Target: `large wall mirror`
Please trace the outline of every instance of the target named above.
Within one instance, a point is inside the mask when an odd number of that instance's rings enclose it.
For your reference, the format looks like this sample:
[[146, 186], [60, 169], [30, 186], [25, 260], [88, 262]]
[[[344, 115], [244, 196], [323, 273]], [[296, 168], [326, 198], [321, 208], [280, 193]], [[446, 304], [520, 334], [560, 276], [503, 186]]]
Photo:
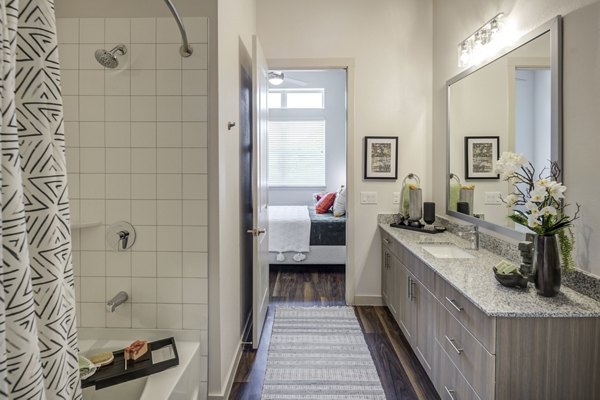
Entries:
[[500, 200], [510, 192], [510, 185], [494, 173], [495, 162], [503, 151], [511, 151], [524, 154], [539, 172], [551, 160], [561, 162], [562, 98], [561, 55], [561, 17], [556, 18], [522, 38], [518, 43], [495, 58], [462, 73], [447, 82], [448, 98], [448, 155], [447, 210], [448, 214], [515, 238], [522, 239], [525, 230], [507, 218], [512, 211]]

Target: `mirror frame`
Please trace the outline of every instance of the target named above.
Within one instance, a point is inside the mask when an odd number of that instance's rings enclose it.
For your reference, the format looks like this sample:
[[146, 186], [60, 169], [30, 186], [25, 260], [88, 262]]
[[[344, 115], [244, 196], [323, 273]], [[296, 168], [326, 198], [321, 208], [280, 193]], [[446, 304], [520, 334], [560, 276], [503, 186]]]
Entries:
[[450, 86], [542, 35], [546, 33], [550, 33], [551, 53], [551, 148], [552, 159], [557, 161], [561, 171], [561, 178], [564, 177], [563, 154], [563, 94], [562, 81], [563, 41], [562, 16], [557, 16], [534, 30], [522, 36], [519, 40], [509, 47], [505, 48], [495, 55], [474, 66], [470, 67], [447, 81], [446, 86], [446, 109], [447, 115], [446, 127], [447, 133], [446, 174], [446, 214], [509, 237], [519, 240], [525, 240], [525, 233], [468, 215], [450, 210], [449, 178], [450, 174], [450, 115], [449, 111], [450, 101]]

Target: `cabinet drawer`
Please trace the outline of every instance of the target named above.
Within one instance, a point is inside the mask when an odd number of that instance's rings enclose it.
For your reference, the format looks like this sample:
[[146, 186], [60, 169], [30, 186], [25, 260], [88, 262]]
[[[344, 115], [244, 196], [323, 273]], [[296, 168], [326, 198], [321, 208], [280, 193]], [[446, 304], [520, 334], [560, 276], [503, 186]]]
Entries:
[[436, 387], [441, 399], [444, 400], [481, 400], [469, 385], [461, 374], [454, 365], [439, 343], [440, 342], [436, 342], [436, 362], [435, 367], [437, 371]]
[[389, 234], [382, 229], [380, 229], [382, 241], [383, 246], [386, 246], [391, 252], [393, 254], [397, 257], [398, 257], [398, 242]]
[[435, 284], [435, 275], [434, 271], [415, 255], [401, 244], [398, 245], [398, 250], [400, 254], [399, 257], [401, 261], [407, 268], [421, 283], [426, 288], [431, 292], [434, 292]]
[[443, 307], [438, 307], [437, 323], [438, 321], [436, 336], [437, 340], [448, 356], [467, 381], [483, 399], [492, 399], [494, 395], [495, 369], [495, 357], [489, 353], [473, 335], [462, 326], [454, 316]]
[[450, 313], [470, 332], [476, 337], [491, 354], [495, 354], [496, 330], [496, 322], [494, 317], [489, 317], [475, 305], [468, 300], [451, 285], [438, 275], [435, 276], [435, 293], [437, 298]]

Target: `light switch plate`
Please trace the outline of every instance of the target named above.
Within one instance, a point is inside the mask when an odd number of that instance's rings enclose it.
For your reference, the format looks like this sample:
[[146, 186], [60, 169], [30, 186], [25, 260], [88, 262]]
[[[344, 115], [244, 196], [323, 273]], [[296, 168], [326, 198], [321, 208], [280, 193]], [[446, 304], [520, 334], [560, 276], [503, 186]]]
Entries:
[[501, 192], [485, 192], [485, 204], [488, 205], [498, 205], [502, 204], [501, 196]]
[[393, 204], [400, 204], [400, 192], [393, 192]]
[[377, 196], [377, 192], [361, 192], [360, 195], [360, 200], [361, 204], [377, 204], [378, 199]]

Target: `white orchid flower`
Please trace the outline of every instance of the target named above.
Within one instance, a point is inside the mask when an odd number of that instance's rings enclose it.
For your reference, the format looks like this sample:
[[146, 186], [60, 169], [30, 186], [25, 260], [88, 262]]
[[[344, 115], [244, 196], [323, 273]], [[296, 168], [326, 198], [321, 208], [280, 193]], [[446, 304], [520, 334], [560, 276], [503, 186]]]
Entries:
[[557, 211], [555, 207], [550, 206], [546, 206], [540, 210], [540, 213], [545, 216], [552, 215], [550, 216], [555, 216], [557, 215]]
[[532, 215], [531, 214], [528, 218], [528, 226], [531, 228], [535, 228], [541, 226], [541, 224], [539, 220], [536, 216]]
[[556, 182], [550, 180], [546, 178], [542, 178], [534, 182], [534, 186], [537, 188], [546, 188], [550, 187], [551, 184]]
[[552, 197], [557, 201], [564, 198], [564, 192], [566, 191], [567, 187], [557, 182], [553, 182], [553, 183], [548, 189], [549, 192]]
[[505, 199], [507, 207], [511, 207], [515, 205], [515, 204], [518, 200], [518, 196], [516, 194], [512, 193], [508, 195], [507, 195], [506, 199]]
[[538, 189], [534, 189], [534, 190], [530, 192], [530, 197], [532, 202], [534, 202], [538, 203], [544, 201], [544, 200], [547, 196], [547, 192], [545, 188], [540, 188]]

